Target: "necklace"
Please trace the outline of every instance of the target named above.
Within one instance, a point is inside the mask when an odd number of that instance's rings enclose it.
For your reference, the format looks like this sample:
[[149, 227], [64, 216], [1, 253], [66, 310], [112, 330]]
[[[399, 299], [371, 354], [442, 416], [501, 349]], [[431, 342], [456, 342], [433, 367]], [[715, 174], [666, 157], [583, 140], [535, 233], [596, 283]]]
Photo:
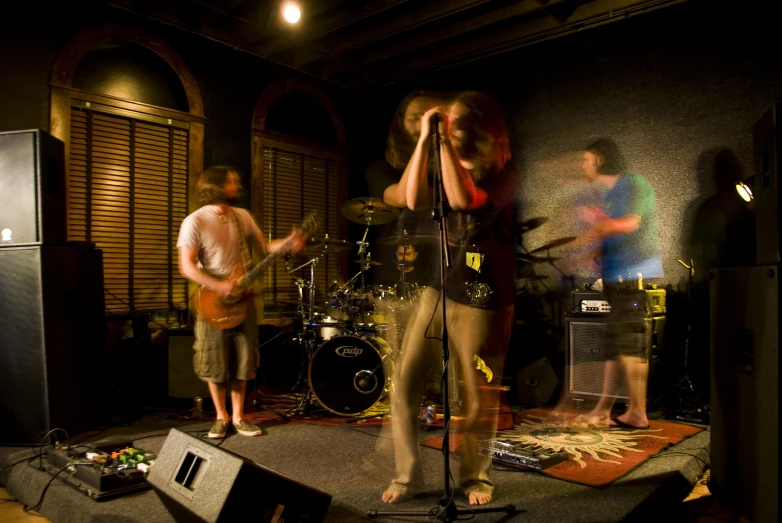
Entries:
[[219, 216], [220, 220], [225, 224], [229, 223], [229, 219], [227, 213], [228, 212], [224, 213], [220, 212], [217, 208], [214, 207], [211, 209], [213, 213]]

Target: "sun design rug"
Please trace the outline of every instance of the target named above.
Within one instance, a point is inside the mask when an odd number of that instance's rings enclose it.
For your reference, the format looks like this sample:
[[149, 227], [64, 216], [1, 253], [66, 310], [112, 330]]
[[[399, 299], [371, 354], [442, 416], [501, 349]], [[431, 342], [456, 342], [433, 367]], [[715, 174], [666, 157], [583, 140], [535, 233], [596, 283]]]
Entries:
[[[542, 470], [544, 474], [561, 479], [595, 487], [606, 486], [634, 469], [652, 456], [669, 446], [675, 444], [703, 430], [699, 428], [672, 422], [652, 420], [648, 430], [632, 430], [616, 428], [584, 428], [572, 426], [566, 427], [548, 419], [549, 409], [533, 409], [517, 414], [517, 423], [512, 429], [498, 432], [498, 439], [534, 445], [557, 451], [563, 451], [569, 454], [570, 460]], [[423, 443], [427, 447], [442, 448], [442, 437]], [[454, 451], [461, 442], [461, 434], [453, 434], [450, 446]]]

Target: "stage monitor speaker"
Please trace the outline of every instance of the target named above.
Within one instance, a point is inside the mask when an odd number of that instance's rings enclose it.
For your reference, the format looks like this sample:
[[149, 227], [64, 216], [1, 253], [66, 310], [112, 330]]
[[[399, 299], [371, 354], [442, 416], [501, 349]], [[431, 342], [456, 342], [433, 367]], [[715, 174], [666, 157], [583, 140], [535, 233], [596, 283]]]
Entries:
[[168, 330], [168, 396], [178, 398], [211, 397], [207, 383], [198, 378], [194, 369], [193, 358], [194, 352], [193, 347], [195, 339], [192, 328], [173, 328]]
[[[605, 362], [606, 333], [607, 325], [605, 316], [571, 316], [566, 319], [566, 328], [568, 344], [568, 356], [569, 372], [568, 381], [570, 394], [576, 397], [599, 398], [603, 393]], [[649, 387], [653, 386], [655, 372], [660, 355], [665, 323], [665, 316], [657, 316], [645, 319], [646, 355], [650, 363], [648, 383]], [[619, 375], [611, 388], [614, 392], [608, 396], [623, 400], [629, 400], [628, 386], [624, 375]], [[651, 392], [647, 397], [654, 397]]]
[[331, 502], [332, 496], [302, 484], [213, 444], [172, 428], [147, 479], [176, 521], [229, 522], [249, 519], [264, 522], [318, 522], [323, 520]]
[[0, 246], [34, 244], [63, 245], [67, 242], [66, 217], [66, 187], [63, 142], [40, 130], [0, 132]]
[[733, 508], [735, 513], [754, 522], [779, 521], [779, 303], [779, 265], [713, 270], [710, 285], [711, 313], [711, 474], [709, 488]]
[[105, 341], [103, 323], [104, 304], [103, 291], [102, 251], [90, 248], [71, 247], [27, 246], [0, 248], [0, 417], [3, 421], [0, 433], [0, 444], [32, 444], [40, 433], [59, 427], [68, 431], [71, 436], [93, 428], [93, 401], [105, 395], [104, 380], [112, 379], [111, 372], [100, 364]]
[[548, 359], [544, 357], [537, 361], [529, 365], [517, 373], [517, 394], [519, 402], [524, 405], [534, 405], [538, 406], [547, 404], [559, 382], [555, 373]]
[[779, 119], [782, 114], [782, 105], [775, 105], [757, 122], [754, 128], [754, 161], [755, 183], [752, 189], [754, 196], [756, 228], [756, 260], [758, 265], [769, 264], [774, 264], [782, 262], [780, 255], [780, 202], [779, 157], [782, 135]]

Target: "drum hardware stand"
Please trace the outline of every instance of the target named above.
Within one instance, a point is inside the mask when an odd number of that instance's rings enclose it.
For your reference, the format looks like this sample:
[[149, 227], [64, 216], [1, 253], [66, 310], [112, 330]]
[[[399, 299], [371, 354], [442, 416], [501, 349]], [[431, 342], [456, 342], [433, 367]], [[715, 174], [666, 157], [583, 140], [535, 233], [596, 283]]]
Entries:
[[439, 114], [435, 113], [432, 118], [431, 123], [433, 138], [433, 165], [434, 177], [432, 219], [437, 222], [440, 235], [441, 314], [442, 320], [441, 336], [442, 340], [443, 362], [442, 387], [444, 433], [442, 447], [443, 454], [444, 494], [439, 503], [440, 511], [434, 516], [431, 511], [393, 511], [387, 512], [371, 511], [367, 512], [367, 517], [394, 516], [435, 517], [446, 522], [454, 522], [462, 515], [485, 513], [503, 513], [512, 514], [517, 511], [512, 504], [504, 507], [459, 509], [454, 502], [450, 468], [450, 445], [449, 438], [450, 412], [448, 386], [449, 351], [448, 332], [446, 321], [446, 292], [447, 272], [452, 263], [448, 240], [446, 208], [440, 158]]
[[[316, 285], [315, 280], [315, 268], [321, 257], [326, 255], [329, 244], [325, 244], [321, 255], [313, 258], [301, 265], [293, 269], [288, 268], [286, 263], [287, 272], [292, 275], [303, 268], [310, 267], [310, 282], [306, 281], [300, 277], [294, 276], [298, 288], [299, 300], [299, 307], [302, 317], [302, 330], [298, 339], [302, 349], [302, 354], [299, 377], [292, 390], [296, 390], [300, 385], [305, 384], [306, 388], [297, 406], [286, 414], [306, 414], [313, 403], [312, 390], [307, 378], [307, 372], [313, 352], [312, 348], [314, 344], [314, 333], [311, 328], [314, 320], [314, 302]], [[306, 285], [309, 292], [309, 306], [305, 309], [303, 302], [303, 289]]]
[[[663, 394], [654, 403], [660, 403], [669, 394], [673, 395], [675, 402], [675, 407], [666, 409], [666, 415], [670, 418], [698, 423], [706, 424], [710, 423], [710, 407], [702, 402], [698, 396], [689, 375], [689, 354], [692, 325], [691, 315], [688, 311], [683, 361], [683, 374], [676, 382], [670, 390]], [[690, 311], [693, 280], [695, 273], [694, 263], [691, 258], [689, 265], [682, 260], [677, 260], [689, 273], [687, 288], [687, 301], [688, 309]], [[697, 409], [692, 409], [703, 419], [699, 421], [687, 415], [685, 407], [687, 403], [696, 405]]]

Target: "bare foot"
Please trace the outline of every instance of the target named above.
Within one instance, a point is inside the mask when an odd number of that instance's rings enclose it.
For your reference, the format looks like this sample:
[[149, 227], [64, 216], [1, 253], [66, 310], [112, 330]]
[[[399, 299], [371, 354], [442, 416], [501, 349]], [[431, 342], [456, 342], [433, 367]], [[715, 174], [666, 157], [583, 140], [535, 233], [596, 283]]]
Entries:
[[468, 493], [469, 503], [471, 505], [484, 505], [489, 503], [492, 499], [492, 494], [487, 493], [479, 491], [472, 491]]
[[579, 415], [568, 422], [565, 426], [583, 429], [606, 428], [610, 426], [608, 418], [603, 419], [598, 416]]
[[401, 502], [404, 498], [406, 493], [405, 489], [393, 483], [382, 495], [382, 501], [385, 503], [393, 504]]

